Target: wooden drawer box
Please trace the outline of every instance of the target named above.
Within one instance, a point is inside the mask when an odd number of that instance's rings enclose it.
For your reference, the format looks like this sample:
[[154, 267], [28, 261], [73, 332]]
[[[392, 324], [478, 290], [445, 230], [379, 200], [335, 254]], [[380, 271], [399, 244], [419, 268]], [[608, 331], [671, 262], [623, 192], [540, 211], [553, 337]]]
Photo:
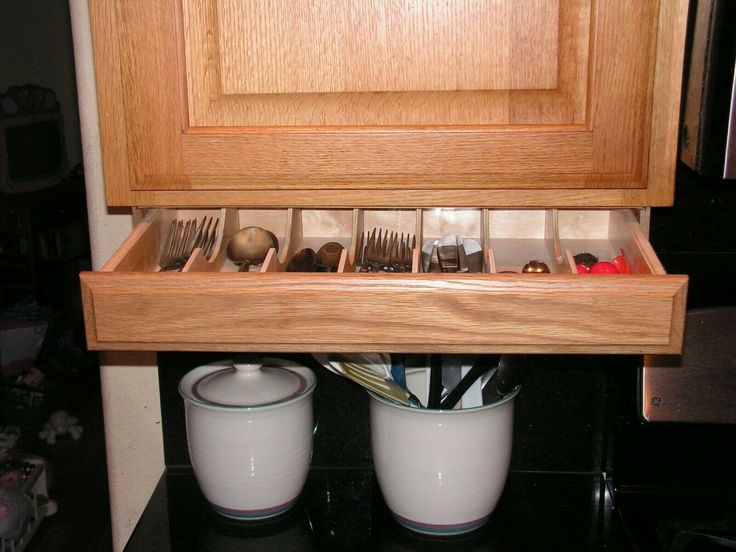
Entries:
[[[403, 209], [393, 210], [241, 209], [151, 209], [101, 271], [81, 273], [88, 346], [96, 350], [343, 351], [614, 353], [678, 353], [682, 345], [687, 276], [666, 274], [646, 238], [639, 217], [649, 213], [633, 209], [591, 210], [569, 209]], [[181, 272], [161, 272], [157, 261], [172, 219], [217, 217], [218, 231], [214, 254], [207, 261], [197, 249]], [[411, 273], [368, 273], [356, 271], [360, 237], [375, 227], [416, 236]], [[481, 273], [422, 273], [422, 246], [449, 233], [471, 239], [483, 249]], [[279, 251], [271, 250], [262, 266], [243, 273], [226, 257], [226, 244], [234, 232], [246, 226], [260, 226], [275, 233], [280, 243]], [[328, 241], [338, 241], [345, 247], [337, 273], [286, 273], [286, 262], [302, 247], [316, 248]], [[623, 251], [631, 267], [631, 275], [577, 274], [571, 257], [585, 250], [608, 261]], [[533, 259], [544, 260], [551, 274], [520, 274], [523, 265]]]

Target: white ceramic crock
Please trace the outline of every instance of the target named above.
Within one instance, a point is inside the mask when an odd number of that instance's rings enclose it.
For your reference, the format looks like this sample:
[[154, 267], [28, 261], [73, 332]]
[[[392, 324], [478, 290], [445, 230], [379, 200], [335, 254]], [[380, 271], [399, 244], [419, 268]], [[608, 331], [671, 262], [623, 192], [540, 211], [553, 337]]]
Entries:
[[[381, 492], [389, 509], [400, 524], [416, 532], [432, 535], [453, 535], [469, 532], [481, 526], [488, 520], [503, 491], [509, 470], [512, 446], [514, 401], [518, 388], [502, 400], [485, 406], [455, 410], [434, 410], [405, 407], [370, 394], [371, 442], [374, 467]], [[411, 391], [421, 399], [426, 394], [425, 369], [407, 371], [407, 382]]]
[[185, 375], [179, 385], [179, 391], [184, 400], [189, 454], [197, 481], [205, 497], [217, 512], [230, 518], [245, 520], [257, 520], [274, 517], [286, 511], [295, 503], [307, 479], [312, 451], [313, 423], [312, 398], [316, 382], [313, 371], [283, 359], [263, 359], [262, 363], [251, 357], [214, 363], [196, 368]]

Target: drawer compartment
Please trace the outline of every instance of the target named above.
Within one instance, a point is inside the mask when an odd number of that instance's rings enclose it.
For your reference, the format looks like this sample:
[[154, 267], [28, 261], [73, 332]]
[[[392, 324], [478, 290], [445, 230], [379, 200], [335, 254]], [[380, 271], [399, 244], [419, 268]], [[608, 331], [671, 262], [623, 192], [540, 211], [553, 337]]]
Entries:
[[[264, 210], [231, 209], [189, 210], [151, 210], [101, 271], [81, 273], [88, 346], [96, 350], [326, 351], [445, 352], [678, 353], [681, 347], [687, 285], [687, 276], [666, 275], [632, 210], [495, 210], [491, 209], [315, 210], [286, 209]], [[181, 271], [161, 271], [158, 261], [173, 219], [204, 219], [217, 220], [217, 232], [209, 259], [196, 248]], [[225, 253], [231, 236], [245, 226], [259, 226], [273, 233], [279, 242], [262, 261], [241, 272]], [[343, 248], [337, 265], [331, 272], [287, 272], [293, 255], [308, 248], [316, 251], [327, 242], [338, 242]], [[607, 261], [622, 253], [631, 268], [631, 274], [577, 274], [573, 258], [584, 251]], [[452, 243], [454, 237], [477, 263], [428, 263], [427, 255], [437, 244]], [[366, 270], [366, 245], [377, 242], [380, 233], [383, 252], [402, 250], [389, 244], [405, 244], [400, 263], [374, 263]], [[522, 273], [523, 266], [533, 259], [545, 262], [550, 274]]]

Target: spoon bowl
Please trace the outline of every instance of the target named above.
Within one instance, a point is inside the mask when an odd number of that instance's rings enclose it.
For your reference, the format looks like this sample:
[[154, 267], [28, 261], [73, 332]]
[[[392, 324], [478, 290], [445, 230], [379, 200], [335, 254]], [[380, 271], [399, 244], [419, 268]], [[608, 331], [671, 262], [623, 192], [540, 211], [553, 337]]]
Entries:
[[232, 236], [227, 247], [227, 256], [233, 263], [240, 266], [242, 271], [252, 264], [259, 264], [264, 261], [268, 252], [272, 247], [278, 251], [278, 240], [272, 232], [256, 226], [250, 226], [241, 229]]
[[286, 269], [287, 272], [312, 272], [316, 269], [317, 259], [316, 254], [312, 248], [303, 248], [295, 253], [288, 263]]
[[332, 241], [333, 242], [328, 242], [321, 246], [316, 255], [316, 261], [319, 268], [329, 272], [337, 269], [343, 249], [343, 247], [340, 243]]

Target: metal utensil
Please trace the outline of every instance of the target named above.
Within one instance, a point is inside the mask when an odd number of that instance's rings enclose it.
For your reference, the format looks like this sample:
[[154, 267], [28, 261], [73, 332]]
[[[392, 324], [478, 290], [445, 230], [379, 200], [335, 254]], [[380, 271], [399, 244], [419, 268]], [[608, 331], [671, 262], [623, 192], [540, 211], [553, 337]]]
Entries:
[[270, 248], [274, 248], [278, 253], [278, 240], [273, 233], [257, 226], [250, 226], [241, 229], [231, 237], [226, 250], [228, 258], [235, 264], [239, 266], [239, 271], [247, 271], [251, 265], [263, 263]]
[[417, 397], [393, 380], [391, 374], [391, 363], [389, 355], [373, 354], [329, 355], [316, 353], [312, 355], [319, 363], [332, 372], [351, 380], [368, 390], [386, 399], [401, 405], [422, 408], [421, 403]]
[[423, 272], [461, 272], [478, 273], [482, 272], [483, 258], [482, 248], [476, 240], [453, 234], [447, 235], [440, 239], [427, 241], [422, 248], [421, 256]]
[[[361, 236], [361, 251], [359, 255], [360, 272], [411, 272], [412, 268], [413, 249], [417, 246], [415, 236], [396, 232], [374, 228], [365, 240]], [[362, 245], [365, 241], [365, 246]]]
[[316, 270], [328, 272], [332, 272], [337, 270], [341, 255], [344, 247], [338, 242], [331, 241], [324, 244], [320, 247], [316, 254]]
[[317, 265], [317, 256], [313, 249], [309, 248], [303, 248], [293, 255], [289, 261], [286, 268], [286, 272], [313, 272]]
[[439, 241], [437, 245], [437, 254], [441, 272], [446, 273], [451, 273], [458, 272], [458, 255], [457, 240], [455, 235], [444, 235]]
[[341, 362], [340, 365], [345, 376], [360, 384], [367, 389], [375, 393], [384, 398], [405, 406], [420, 406], [419, 400], [410, 392], [392, 380], [382, 377], [363, 365], [345, 362]]
[[422, 262], [422, 271], [426, 273], [431, 272], [439, 272], [439, 262], [437, 258], [437, 250], [438, 240], [432, 240], [427, 242], [426, 242], [422, 248], [421, 256]]
[[443, 355], [442, 362], [442, 383], [444, 388], [443, 393], [443, 400], [448, 392], [455, 388], [460, 381], [462, 377], [463, 359], [463, 355], [447, 354], [449, 355]]
[[185, 222], [176, 219], [172, 221], [159, 261], [161, 271], [181, 270], [187, 262], [195, 249], [201, 248], [205, 257], [209, 260], [216, 237], [219, 218], [215, 221], [212, 217], [205, 216], [200, 223], [195, 219], [190, 219]]
[[469, 271], [467, 259], [464, 244], [464, 240], [461, 236], [457, 235], [455, 237], [456, 241], [457, 259], [457, 272], [464, 273]]
[[177, 251], [182, 238], [183, 226], [180, 220], [174, 219], [169, 227], [166, 238], [159, 254], [159, 265], [161, 271], [165, 271], [175, 264], [177, 257]]
[[469, 371], [463, 377], [455, 388], [450, 391], [442, 401], [440, 407], [442, 409], [452, 409], [475, 381], [497, 365], [498, 360], [498, 356], [494, 355], [480, 355]]
[[494, 374], [488, 381], [483, 388], [483, 404], [488, 404], [498, 401], [505, 395], [511, 392], [518, 386], [525, 382], [531, 370], [531, 363], [527, 355], [502, 354], [499, 360], [498, 366]]

